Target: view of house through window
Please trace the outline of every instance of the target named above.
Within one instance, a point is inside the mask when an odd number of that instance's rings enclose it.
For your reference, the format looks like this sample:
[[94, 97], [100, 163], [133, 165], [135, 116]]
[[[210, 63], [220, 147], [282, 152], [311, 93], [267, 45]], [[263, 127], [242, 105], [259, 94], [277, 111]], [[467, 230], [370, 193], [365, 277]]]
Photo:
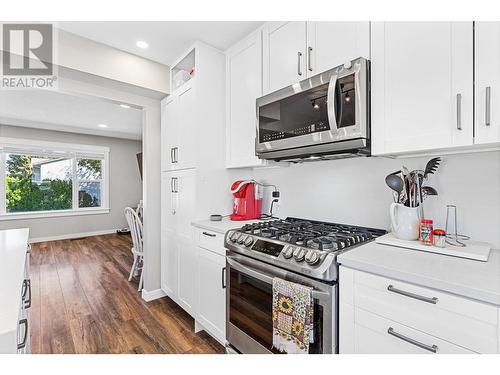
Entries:
[[21, 146], [18, 152], [12, 151], [4, 152], [0, 169], [4, 178], [5, 195], [0, 198], [0, 212], [8, 214], [64, 210], [74, 210], [104, 207], [103, 201], [104, 181], [104, 152], [100, 154], [92, 152], [88, 154], [79, 152], [63, 151], [38, 152], [22, 152]]

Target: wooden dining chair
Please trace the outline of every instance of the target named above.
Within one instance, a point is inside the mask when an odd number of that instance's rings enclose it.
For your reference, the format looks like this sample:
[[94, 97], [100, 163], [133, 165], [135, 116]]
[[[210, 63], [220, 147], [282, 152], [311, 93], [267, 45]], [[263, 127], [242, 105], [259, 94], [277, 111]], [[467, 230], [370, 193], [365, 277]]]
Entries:
[[141, 220], [138, 215], [136, 211], [130, 207], [126, 207], [124, 211], [125, 215], [131, 234], [133, 245], [131, 250], [134, 258], [133, 263], [128, 280], [131, 281], [133, 277], [135, 272], [140, 269], [140, 273], [141, 273], [139, 282], [138, 291], [142, 291], [143, 281], [143, 261], [144, 257], [143, 246], [143, 226]]

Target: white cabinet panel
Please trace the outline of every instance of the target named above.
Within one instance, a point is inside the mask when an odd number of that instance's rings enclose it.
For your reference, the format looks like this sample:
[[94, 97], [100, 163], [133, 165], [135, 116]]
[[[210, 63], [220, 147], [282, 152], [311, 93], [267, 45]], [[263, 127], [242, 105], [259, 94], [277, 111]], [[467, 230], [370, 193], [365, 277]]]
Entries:
[[220, 342], [225, 343], [225, 321], [226, 317], [225, 304], [225, 282], [224, 277], [225, 257], [204, 249], [198, 248], [199, 286], [199, 304], [198, 309], [199, 313], [197, 318], [204, 328], [217, 338]]
[[178, 294], [178, 303], [188, 312], [195, 317], [196, 314], [196, 302], [198, 297], [197, 262], [195, 246], [191, 238], [185, 238], [178, 235], [178, 268], [178, 283], [179, 287]]
[[166, 171], [174, 169], [174, 149], [178, 143], [178, 127], [177, 123], [178, 105], [178, 98], [174, 95], [163, 100], [161, 104], [162, 108], [161, 126], [162, 148], [162, 170]]
[[371, 28], [371, 42], [372, 110], [372, 136], [373, 154], [401, 153], [432, 149], [471, 145], [473, 141], [473, 22], [373, 22]]
[[255, 156], [256, 114], [256, 99], [263, 95], [262, 84], [262, 31], [258, 30], [229, 49], [226, 53], [226, 137], [226, 167], [233, 168], [255, 166], [262, 165], [262, 161]]
[[196, 116], [195, 87], [191, 81], [183, 85], [183, 90], [178, 95], [178, 129], [176, 130], [178, 133], [178, 147], [174, 169], [183, 169], [195, 167], [196, 161], [196, 120], [197, 122]]
[[264, 62], [266, 65], [264, 69], [264, 89], [266, 93], [272, 92], [289, 85], [302, 79], [306, 78], [306, 22], [271, 22], [266, 25], [264, 33]]
[[343, 64], [348, 61], [361, 57], [368, 59], [370, 58], [370, 22], [307, 22], [307, 72], [308, 76], [316, 75], [322, 72]]
[[500, 141], [500, 22], [475, 22], [475, 143], [480, 144], [494, 143]]

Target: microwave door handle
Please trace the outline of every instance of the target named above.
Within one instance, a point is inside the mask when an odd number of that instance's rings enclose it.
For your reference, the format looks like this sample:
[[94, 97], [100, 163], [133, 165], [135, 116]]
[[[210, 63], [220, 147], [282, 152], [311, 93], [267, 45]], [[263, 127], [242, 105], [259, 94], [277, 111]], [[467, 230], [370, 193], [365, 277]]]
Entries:
[[[237, 271], [244, 273], [256, 279], [266, 283], [272, 285], [273, 281], [273, 277], [263, 273], [259, 272], [247, 267], [236, 261], [230, 256], [226, 256], [226, 260], [231, 267]], [[321, 301], [327, 299], [330, 295], [326, 292], [319, 291], [313, 289], [312, 293], [312, 297]]]
[[338, 77], [339, 75], [335, 74], [331, 76], [328, 88], [327, 95], [327, 106], [328, 120], [331, 128], [333, 128], [336, 132], [338, 129], [336, 118], [335, 95], [335, 90]]

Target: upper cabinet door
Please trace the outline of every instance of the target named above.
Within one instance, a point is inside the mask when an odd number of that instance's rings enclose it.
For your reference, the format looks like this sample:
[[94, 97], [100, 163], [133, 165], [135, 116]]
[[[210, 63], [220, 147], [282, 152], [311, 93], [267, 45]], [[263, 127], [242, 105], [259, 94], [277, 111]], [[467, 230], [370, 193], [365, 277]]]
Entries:
[[307, 75], [312, 76], [343, 64], [348, 61], [361, 57], [368, 59], [370, 58], [370, 22], [307, 22]]
[[272, 92], [306, 78], [307, 74], [306, 61], [306, 22], [269, 22], [264, 29], [264, 88], [265, 93]]
[[177, 148], [175, 151], [175, 169], [181, 169], [194, 168], [196, 164], [196, 142], [197, 126], [195, 94], [195, 87], [190, 80], [183, 85], [183, 90], [178, 95], [178, 128], [175, 130], [179, 133]]
[[500, 141], [500, 22], [476, 22], [475, 25], [475, 131], [475, 143], [482, 144], [492, 143]]
[[162, 170], [167, 171], [175, 169], [175, 148], [178, 143], [178, 133], [177, 131], [178, 127], [177, 123], [178, 101], [176, 96], [172, 96], [163, 100], [161, 104], [161, 121], [162, 153]]
[[473, 22], [374, 22], [371, 27], [372, 33], [371, 43], [372, 121], [372, 153], [377, 154], [402, 153], [470, 145], [473, 140]]
[[263, 164], [255, 155], [256, 115], [256, 99], [263, 95], [262, 84], [262, 31], [258, 30], [229, 49], [226, 53], [226, 158], [226, 167], [232, 168], [258, 166]]

